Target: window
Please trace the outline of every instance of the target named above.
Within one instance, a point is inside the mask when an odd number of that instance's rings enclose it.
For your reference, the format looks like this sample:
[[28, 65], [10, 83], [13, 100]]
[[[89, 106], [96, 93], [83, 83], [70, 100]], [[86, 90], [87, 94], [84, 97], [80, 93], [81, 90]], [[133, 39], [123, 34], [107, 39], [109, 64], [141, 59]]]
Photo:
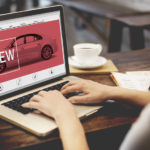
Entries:
[[17, 46], [22, 45], [24, 44], [24, 37], [20, 37], [22, 38], [19, 38], [16, 40], [17, 41], [13, 43], [13, 47], [15, 47], [16, 45], [15, 43], [17, 43], [17, 44]]
[[26, 36], [26, 43], [30, 43], [36, 41], [38, 39], [34, 36]]
[[19, 38], [15, 41], [13, 42], [11, 47], [15, 47], [17, 44], [17, 46], [25, 44], [24, 43], [24, 37], [20, 37], [22, 38]]

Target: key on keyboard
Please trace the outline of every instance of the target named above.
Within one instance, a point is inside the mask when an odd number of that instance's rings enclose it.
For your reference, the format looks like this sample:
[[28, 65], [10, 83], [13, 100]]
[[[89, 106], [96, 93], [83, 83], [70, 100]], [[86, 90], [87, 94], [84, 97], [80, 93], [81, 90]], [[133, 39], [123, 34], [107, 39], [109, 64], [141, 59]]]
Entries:
[[[22, 104], [28, 102], [33, 95], [35, 95], [40, 91], [36, 91], [36, 92], [26, 95], [22, 97], [20, 97], [16, 99], [10, 101], [2, 104], [3, 105], [9, 108], [17, 111], [24, 114], [27, 114], [34, 111], [36, 109], [24, 108], [21, 106]], [[69, 82], [70, 81], [67, 81], [60, 83], [53, 86], [47, 87], [49, 88], [41, 89], [46, 91], [53, 90], [58, 90], [60, 91], [63, 86]], [[68, 98], [72, 96], [78, 95], [80, 93], [78, 92], [73, 92], [75, 93], [71, 93], [64, 95], [67, 99]]]

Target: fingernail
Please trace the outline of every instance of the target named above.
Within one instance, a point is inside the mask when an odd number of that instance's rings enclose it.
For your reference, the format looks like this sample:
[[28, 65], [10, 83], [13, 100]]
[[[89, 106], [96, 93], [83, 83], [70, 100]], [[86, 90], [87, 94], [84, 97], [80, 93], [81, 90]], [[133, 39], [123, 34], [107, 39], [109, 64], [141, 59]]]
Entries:
[[72, 103], [75, 103], [75, 101], [70, 99], [69, 101]]

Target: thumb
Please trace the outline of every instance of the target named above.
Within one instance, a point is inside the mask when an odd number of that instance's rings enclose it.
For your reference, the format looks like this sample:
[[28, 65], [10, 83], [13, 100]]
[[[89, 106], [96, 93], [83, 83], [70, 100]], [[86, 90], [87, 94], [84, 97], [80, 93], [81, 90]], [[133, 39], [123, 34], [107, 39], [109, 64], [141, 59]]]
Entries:
[[22, 107], [26, 108], [30, 108], [39, 109], [39, 104], [36, 102], [31, 101], [26, 103], [25, 103], [21, 105]]

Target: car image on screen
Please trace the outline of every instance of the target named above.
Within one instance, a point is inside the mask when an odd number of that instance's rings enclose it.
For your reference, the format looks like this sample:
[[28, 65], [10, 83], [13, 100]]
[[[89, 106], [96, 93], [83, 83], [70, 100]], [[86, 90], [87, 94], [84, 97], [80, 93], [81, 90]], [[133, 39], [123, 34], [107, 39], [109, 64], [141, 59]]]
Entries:
[[[30, 64], [30, 63], [41, 60], [49, 60], [52, 56], [57, 50], [56, 39], [51, 39], [50, 37], [42, 36], [38, 34], [33, 34], [27, 34], [19, 36], [15, 39], [13, 39], [10, 43], [5, 49], [9, 50], [16, 49], [17, 47], [17, 51], [14, 51], [14, 60], [12, 61], [7, 61], [9, 60], [5, 58], [7, 58], [6, 55], [2, 58], [3, 62], [0, 62], [0, 73], [2, 73], [8, 68], [13, 68], [17, 66], [18, 66], [18, 57], [19, 59], [19, 64], [22, 65]], [[18, 50], [18, 54], [17, 52]]]

